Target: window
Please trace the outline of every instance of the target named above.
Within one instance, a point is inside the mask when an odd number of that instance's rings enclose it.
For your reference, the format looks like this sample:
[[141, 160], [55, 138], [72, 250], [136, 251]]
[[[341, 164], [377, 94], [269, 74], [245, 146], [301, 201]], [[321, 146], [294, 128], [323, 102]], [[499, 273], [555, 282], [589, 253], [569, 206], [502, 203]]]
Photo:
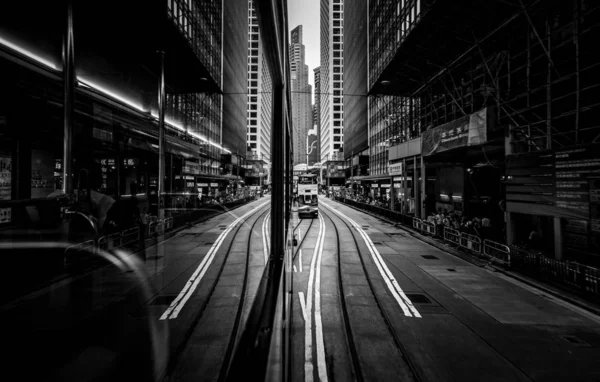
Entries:
[[251, 143], [250, 145], [251, 149], [255, 149], [257, 148], [257, 144], [255, 143]]
[[[341, 79], [341, 75], [337, 74], [335, 75], [334, 76], [334, 80], [336, 81], [340, 81]], [[338, 100], [340, 100], [336, 98], [336, 102]]]
[[341, 140], [340, 137], [341, 136], [334, 136], [334, 139], [332, 139], [336, 142], [339, 142]]
[[339, 149], [340, 148], [340, 144], [334, 144], [334, 149]]
[[341, 126], [341, 122], [339, 121], [334, 121], [334, 126]]
[[334, 134], [339, 134], [341, 133], [341, 129], [337, 128], [335, 129], [334, 130]]
[[340, 59], [335, 59], [333, 60], [334, 64], [335, 65], [341, 65], [341, 63]]
[[255, 119], [251, 119], [249, 122], [249, 123], [251, 126], [255, 126], [257, 121]]
[[335, 119], [339, 119], [341, 118], [341, 114], [339, 113], [334, 113], [334, 117]]
[[335, 98], [334, 99], [334, 103], [339, 104], [341, 104], [341, 98], [337, 97]]

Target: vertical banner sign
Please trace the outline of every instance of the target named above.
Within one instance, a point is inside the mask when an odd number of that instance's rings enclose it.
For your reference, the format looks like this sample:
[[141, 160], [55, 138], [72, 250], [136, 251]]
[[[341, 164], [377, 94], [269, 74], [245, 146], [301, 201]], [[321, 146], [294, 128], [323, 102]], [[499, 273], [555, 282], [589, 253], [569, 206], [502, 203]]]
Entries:
[[[12, 161], [11, 157], [5, 157], [1, 156], [0, 159], [0, 200], [11, 200], [12, 182], [11, 170], [12, 165]], [[11, 223], [11, 208], [0, 208], [0, 224], [5, 223]]]

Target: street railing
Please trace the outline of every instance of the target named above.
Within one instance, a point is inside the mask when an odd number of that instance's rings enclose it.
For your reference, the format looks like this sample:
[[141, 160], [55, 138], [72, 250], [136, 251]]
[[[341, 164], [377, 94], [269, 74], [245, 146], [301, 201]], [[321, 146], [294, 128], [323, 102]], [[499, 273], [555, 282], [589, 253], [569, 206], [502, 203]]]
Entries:
[[426, 221], [422, 220], [421, 222], [422, 230], [423, 232], [428, 234], [432, 236], [436, 236], [437, 231], [436, 229], [436, 225], [433, 223]]
[[413, 229], [414, 228], [418, 230], [422, 230], [422, 223], [421, 219], [415, 217], [412, 221], [413, 225]]
[[490, 240], [484, 240], [483, 245], [483, 254], [489, 256], [498, 260], [507, 265], [510, 265], [511, 253], [510, 249], [507, 245], [498, 243]]
[[481, 253], [482, 243], [481, 244], [481, 239], [477, 236], [463, 232], [460, 236], [460, 246], [470, 251], [477, 253]]
[[[596, 299], [600, 298], [600, 269], [573, 262], [557, 260], [546, 256], [541, 253], [532, 252], [517, 246], [510, 246], [487, 239], [483, 241], [477, 236], [445, 227], [443, 227], [442, 241], [457, 245], [472, 253], [485, 256], [507, 266], [549, 281], [582, 291]], [[337, 197], [336, 200], [362, 210], [384, 216], [401, 223], [427, 235], [436, 236], [436, 225], [415, 217], [411, 218], [398, 212], [371, 205]]]
[[107, 250], [114, 248], [117, 248], [121, 246], [121, 240], [122, 236], [121, 233], [115, 233], [99, 238], [98, 242], [98, 246], [100, 249]]
[[445, 240], [456, 245], [460, 245], [460, 240], [461, 234], [459, 231], [446, 227], [444, 227], [444, 240]]

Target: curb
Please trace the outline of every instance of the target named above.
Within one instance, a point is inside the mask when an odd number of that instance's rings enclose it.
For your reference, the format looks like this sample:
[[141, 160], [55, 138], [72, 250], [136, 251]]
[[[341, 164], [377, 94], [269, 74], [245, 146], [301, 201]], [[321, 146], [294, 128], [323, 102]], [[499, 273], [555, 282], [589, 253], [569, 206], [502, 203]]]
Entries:
[[494, 264], [492, 260], [482, 256], [477, 256], [462, 252], [446, 245], [438, 242], [434, 239], [423, 235], [416, 231], [397, 222], [392, 221], [385, 217], [366, 211], [360, 209], [350, 205], [333, 200], [336, 202], [360, 212], [373, 216], [407, 232], [415, 238], [433, 246], [445, 252], [462, 259], [474, 265], [494, 272], [498, 272], [521, 282], [573, 305], [595, 315], [600, 316], [600, 307], [589, 305], [595, 303], [584, 300], [575, 299], [569, 296], [565, 296], [563, 292], [568, 293], [572, 293], [562, 287], [556, 286], [560, 290], [554, 290], [548, 287], [553, 286], [537, 280], [531, 280], [528, 276], [519, 274], [515, 272], [507, 270], [504, 267]]

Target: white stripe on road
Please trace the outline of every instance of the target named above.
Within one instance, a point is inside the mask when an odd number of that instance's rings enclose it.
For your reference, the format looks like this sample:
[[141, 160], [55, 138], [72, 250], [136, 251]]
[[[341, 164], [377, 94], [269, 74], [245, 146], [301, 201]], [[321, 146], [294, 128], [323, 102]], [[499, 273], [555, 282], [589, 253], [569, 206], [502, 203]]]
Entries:
[[269, 253], [268, 244], [267, 246], [268, 229], [268, 223], [267, 223], [270, 217], [270, 212], [269, 212], [263, 221], [262, 229], [263, 241], [263, 250], [265, 265], [266, 266], [268, 262]]
[[298, 259], [299, 265], [298, 263], [299, 267], [299, 272], [302, 272], [302, 249], [299, 249], [299, 261]]
[[325, 233], [325, 222], [321, 215], [319, 214], [320, 223], [323, 228], [322, 239], [316, 255], [318, 256], [316, 269], [315, 290], [315, 317], [316, 339], [317, 350], [318, 374], [321, 381], [328, 381], [325, 359], [325, 354], [323, 332], [323, 327], [321, 313], [321, 290], [320, 285], [321, 267], [323, 248]]
[[315, 276], [315, 267], [317, 259], [318, 250], [323, 239], [323, 227], [321, 224], [319, 231], [316, 245], [311, 261], [309, 275], [309, 280], [307, 290], [306, 312], [305, 331], [305, 363], [304, 367], [305, 371], [305, 382], [313, 381], [313, 371], [312, 348], [312, 313], [313, 291], [313, 283]]
[[349, 221], [356, 231], [358, 231], [363, 238], [376, 265], [388, 288], [404, 313], [408, 317], [412, 317], [421, 318], [421, 315], [401, 288], [382, 258], [374, 244], [363, 229], [353, 220], [341, 212], [334, 209], [326, 203], [322, 203], [325, 205], [333, 212], [343, 219]]
[[194, 272], [174, 301], [170, 305], [160, 318], [160, 320], [171, 319], [177, 318], [178, 314], [189, 299], [195, 290], [205, 274], [225, 238], [232, 229], [240, 222], [264, 206], [269, 202], [265, 202], [238, 218], [223, 231], [215, 242], [198, 267]]
[[299, 296], [300, 304], [302, 312], [303, 317], [306, 323], [307, 318], [306, 305], [304, 294], [301, 290], [299, 293], [298, 291]]

